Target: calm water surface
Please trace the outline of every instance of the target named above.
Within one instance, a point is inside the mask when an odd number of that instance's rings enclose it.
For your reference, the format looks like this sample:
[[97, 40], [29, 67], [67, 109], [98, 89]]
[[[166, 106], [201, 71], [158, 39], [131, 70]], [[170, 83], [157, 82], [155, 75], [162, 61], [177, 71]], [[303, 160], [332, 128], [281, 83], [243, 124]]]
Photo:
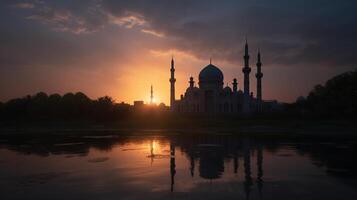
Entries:
[[124, 136], [109, 135], [100, 136], [90, 134], [79, 136], [33, 137], [28, 136], [14, 137], [0, 136], [0, 196], [2, 200], [13, 199], [172, 199], [357, 199], [357, 175], [356, 171], [357, 163], [357, 141], [351, 140], [346, 141], [324, 140], [256, 139], [230, 136]]

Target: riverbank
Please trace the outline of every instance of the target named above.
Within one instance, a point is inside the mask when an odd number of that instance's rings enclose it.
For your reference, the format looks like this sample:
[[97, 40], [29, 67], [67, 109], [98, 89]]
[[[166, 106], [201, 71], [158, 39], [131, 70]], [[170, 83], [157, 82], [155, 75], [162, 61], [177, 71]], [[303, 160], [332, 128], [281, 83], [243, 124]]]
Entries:
[[79, 135], [83, 134], [104, 135], [155, 135], [162, 134], [181, 135], [200, 134], [235, 135], [249, 136], [253, 135], [262, 136], [278, 136], [301, 137], [357, 137], [357, 126], [353, 121], [339, 120], [299, 120], [275, 119], [271, 120], [263, 119], [244, 119], [235, 121], [231, 120], [214, 120], [210, 119], [200, 120], [191, 120], [186, 123], [182, 120], [174, 123], [170, 122], [158, 122], [150, 124], [142, 121], [128, 121], [99, 123], [81, 122], [62, 122], [50, 123], [46, 122], [30, 123], [13, 123], [1, 124], [0, 129], [0, 135], [26, 134], [31, 135], [55, 135], [72, 134]]

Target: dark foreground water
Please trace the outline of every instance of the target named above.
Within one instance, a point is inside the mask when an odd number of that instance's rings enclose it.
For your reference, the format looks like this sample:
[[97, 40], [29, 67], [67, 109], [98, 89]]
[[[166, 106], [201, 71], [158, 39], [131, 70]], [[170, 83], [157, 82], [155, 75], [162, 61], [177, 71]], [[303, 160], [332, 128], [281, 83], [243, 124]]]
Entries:
[[11, 199], [93, 199], [97, 200], [106, 199], [282, 199], [286, 200], [303, 199], [357, 199], [357, 141], [353, 140], [302, 139], [298, 140], [273, 138], [263, 139], [244, 138], [235, 136], [158, 136], [166, 133], [155, 136], [143, 136], [89, 135], [83, 134], [79, 136], [56, 136], [44, 137], [22, 136], [12, 137], [4, 136], [0, 137], [0, 199], [4, 200]]

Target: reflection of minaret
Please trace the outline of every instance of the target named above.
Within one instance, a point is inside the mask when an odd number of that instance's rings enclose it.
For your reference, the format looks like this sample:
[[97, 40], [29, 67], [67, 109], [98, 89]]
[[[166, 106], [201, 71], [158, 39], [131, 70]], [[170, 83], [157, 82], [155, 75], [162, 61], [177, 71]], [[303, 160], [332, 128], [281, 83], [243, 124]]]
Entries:
[[244, 97], [243, 108], [243, 112], [248, 113], [250, 112], [250, 88], [249, 90], [250, 84], [249, 79], [249, 75], [251, 71], [251, 69], [249, 66], [249, 60], [248, 45], [247, 40], [246, 38], [245, 49], [245, 54], [243, 58], [244, 58], [244, 66], [242, 70], [242, 71], [244, 74]]
[[150, 98], [150, 104], [153, 104], [153, 98], [154, 100], [153, 91], [153, 87], [151, 84]]
[[234, 174], [237, 174], [239, 165], [238, 156], [238, 154], [236, 150], [235, 149], [234, 153], [233, 157], [234, 156], [233, 160], [234, 158], [234, 167], [233, 165], [234, 169]]
[[171, 192], [173, 192], [174, 188], [174, 177], [176, 173], [175, 164], [175, 148], [174, 144], [170, 143], [170, 167], [171, 183]]
[[153, 164], [154, 158], [154, 142], [152, 139], [150, 146], [150, 150], [151, 156], [150, 154], [151, 160], [151, 166]]
[[261, 197], [262, 199], [262, 193], [263, 181], [262, 176], [263, 178], [263, 149], [261, 144], [258, 144], [257, 159], [257, 184], [259, 192], [260, 199]]
[[191, 155], [190, 158], [190, 171], [191, 177], [194, 177], [195, 161], [194, 155]]
[[251, 172], [250, 163], [250, 145], [248, 140], [245, 140], [243, 144], [244, 154], [244, 167], [245, 177], [244, 186], [246, 195], [246, 199], [250, 199], [249, 198], [252, 182]]

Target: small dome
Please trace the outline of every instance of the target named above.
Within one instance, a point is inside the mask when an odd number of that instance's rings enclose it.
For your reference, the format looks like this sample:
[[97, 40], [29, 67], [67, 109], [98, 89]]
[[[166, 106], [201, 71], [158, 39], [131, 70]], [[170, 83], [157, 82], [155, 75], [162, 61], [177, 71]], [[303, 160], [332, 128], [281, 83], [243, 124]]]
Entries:
[[189, 87], [186, 89], [186, 93], [195, 92], [195, 91], [199, 91], [199, 88], [195, 87]]
[[230, 87], [228, 86], [227, 86], [223, 89], [225, 93], [232, 93], [232, 91]]
[[222, 71], [217, 67], [211, 64], [209, 64], [203, 69], [201, 71], [199, 75], [199, 82], [203, 83], [206, 82], [212, 82], [223, 83], [223, 79], [224, 79]]

